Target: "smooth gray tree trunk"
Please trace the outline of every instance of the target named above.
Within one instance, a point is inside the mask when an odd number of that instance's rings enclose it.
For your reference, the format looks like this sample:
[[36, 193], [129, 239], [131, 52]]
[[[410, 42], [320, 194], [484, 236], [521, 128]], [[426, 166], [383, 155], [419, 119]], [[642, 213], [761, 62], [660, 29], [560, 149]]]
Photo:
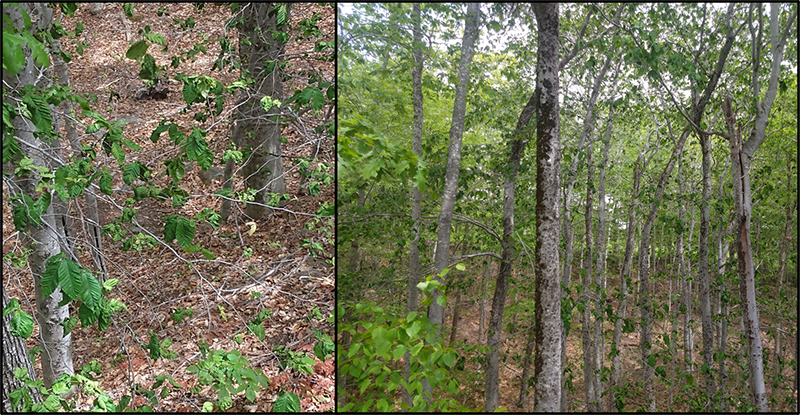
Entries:
[[[753, 42], [751, 49], [753, 70], [751, 91], [753, 103], [756, 110], [755, 119], [746, 142], [742, 142], [742, 128], [736, 129], [734, 112], [730, 99], [730, 94], [726, 96], [723, 107], [731, 145], [731, 159], [737, 227], [735, 230], [745, 332], [748, 348], [749, 381], [754, 406], [760, 411], [769, 411], [763, 373], [763, 353], [759, 325], [759, 319], [755, 295], [755, 282], [752, 245], [750, 237], [750, 225], [752, 214], [752, 201], [750, 175], [750, 165], [754, 154], [766, 138], [766, 130], [769, 120], [769, 114], [777, 93], [779, 77], [784, 49], [788, 36], [796, 22], [796, 7], [789, 16], [782, 34], [779, 22], [780, 4], [772, 3], [770, 7], [770, 43], [772, 47], [772, 58], [768, 85], [763, 100], [759, 101], [761, 90], [758, 74], [758, 66], [761, 59], [760, 52], [761, 28], [764, 20], [759, 21], [759, 35], [755, 36], [755, 30], [751, 27]], [[760, 14], [761, 5], [757, 5]], [[753, 9], [751, 5], [751, 19]]]
[[[449, 265], [451, 229], [458, 182], [461, 153], [461, 148], [466, 111], [466, 96], [470, 83], [470, 75], [475, 45], [479, 36], [480, 12], [480, 3], [470, 3], [467, 8], [467, 13], [461, 51], [461, 58], [458, 71], [458, 85], [455, 92], [454, 106], [450, 132], [448, 155], [441, 209], [439, 214], [437, 236], [434, 255], [434, 265], [436, 272], [436, 280], [442, 285], [440, 289], [434, 290], [432, 296], [433, 301], [428, 310], [428, 317], [436, 332], [435, 340], [440, 340], [444, 314], [444, 307], [438, 303], [437, 299], [440, 292], [444, 292], [445, 281], [438, 275]], [[427, 379], [423, 379], [422, 384], [426, 399], [430, 405], [432, 390]]]
[[[414, 122], [412, 132], [412, 150], [419, 159], [423, 158], [422, 149], [423, 107], [422, 78], [423, 62], [421, 20], [421, 9], [419, 3], [414, 3], [412, 19], [414, 23], [413, 34], [414, 49], [413, 54], [415, 65], [412, 73]], [[416, 311], [418, 307], [418, 287], [420, 273], [419, 266], [419, 245], [421, 230], [421, 211], [422, 196], [418, 186], [412, 186], [412, 208], [413, 236], [410, 242], [409, 253], [409, 272], [407, 292], [407, 305], [406, 310], [407, 314]], [[405, 351], [404, 360], [403, 376], [407, 384], [410, 376], [411, 358], [410, 351]], [[402, 388], [402, 401], [409, 407], [413, 406], [413, 398], [407, 388]]]
[[[64, 329], [61, 322], [70, 317], [68, 306], [58, 307], [63, 295], [59, 287], [47, 297], [43, 296], [41, 277], [46, 268], [46, 261], [51, 257], [61, 252], [52, 204], [41, 214], [41, 222], [37, 225], [30, 221], [21, 236], [25, 247], [31, 250], [28, 260], [33, 278], [36, 301], [36, 308], [35, 316], [40, 328], [40, 339], [44, 350], [42, 355], [43, 384], [47, 387], [51, 386], [55, 379], [62, 374], [74, 374], [72, 357], [71, 334], [64, 335]], [[34, 165], [47, 167], [53, 172], [56, 167], [52, 162], [57, 159], [55, 144], [47, 144], [34, 135], [35, 126], [19, 115], [11, 120], [22, 153], [33, 160]], [[19, 89], [26, 85], [32, 85], [43, 88], [49, 87], [52, 82], [48, 71], [36, 65], [30, 55], [30, 50], [25, 49], [26, 65], [20, 73], [14, 76], [3, 74], [5, 88], [4, 99], [19, 99]], [[36, 18], [30, 29], [33, 33], [41, 29], [48, 29], [52, 22], [52, 10], [43, 3], [20, 3], [20, 7]], [[41, 176], [34, 171], [26, 177], [12, 176], [13, 187], [35, 200], [42, 197], [36, 188]], [[24, 23], [19, 9], [12, 7], [3, 7], [3, 13], [18, 30], [23, 30]]]

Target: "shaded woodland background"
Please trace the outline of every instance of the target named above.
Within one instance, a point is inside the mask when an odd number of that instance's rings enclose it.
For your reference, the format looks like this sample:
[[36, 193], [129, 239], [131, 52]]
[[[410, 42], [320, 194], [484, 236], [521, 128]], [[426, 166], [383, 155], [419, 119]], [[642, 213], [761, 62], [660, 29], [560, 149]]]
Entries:
[[[535, 297], [541, 278], [561, 285], [562, 383], [560, 402], [548, 402], [563, 411], [751, 411], [759, 408], [785, 412], [796, 411], [797, 369], [797, 5], [687, 4], [561, 4], [558, 11], [560, 159], [557, 272], [542, 274], [543, 265], [554, 265], [556, 255], [540, 258], [538, 221], [541, 186], [541, 120], [536, 117], [542, 44], [554, 41], [542, 35], [543, 11], [524, 4], [481, 4], [478, 27], [472, 24], [472, 11], [461, 5], [387, 4], [339, 5], [338, 212], [337, 269], [338, 298], [339, 408], [386, 411], [410, 407], [423, 410], [529, 411], [540, 380], [534, 368], [540, 325], [550, 317], [539, 315]], [[745, 216], [751, 251], [739, 249]], [[741, 265], [752, 256], [751, 268]]]

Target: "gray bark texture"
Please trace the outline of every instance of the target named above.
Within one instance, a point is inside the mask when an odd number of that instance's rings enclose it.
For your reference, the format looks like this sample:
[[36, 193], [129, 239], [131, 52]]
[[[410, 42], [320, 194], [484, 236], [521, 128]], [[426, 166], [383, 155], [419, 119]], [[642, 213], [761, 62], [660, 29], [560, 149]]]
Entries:
[[[68, 306], [58, 307], [63, 296], [58, 288], [47, 297], [43, 296], [41, 278], [49, 258], [61, 252], [58, 238], [56, 222], [52, 204], [45, 211], [41, 215], [41, 222], [37, 225], [30, 221], [22, 234], [23, 244], [30, 250], [29, 263], [34, 282], [36, 301], [36, 308], [35, 316], [40, 328], [40, 339], [44, 350], [42, 354], [43, 384], [47, 387], [51, 386], [55, 379], [62, 374], [74, 374], [71, 343], [71, 333], [65, 336], [61, 322], [69, 317]], [[33, 160], [35, 165], [47, 167], [54, 172], [58, 141], [47, 143], [34, 135], [35, 126], [19, 115], [11, 120], [22, 153]], [[4, 71], [3, 78], [7, 88], [4, 99], [20, 100], [18, 90], [27, 85], [46, 88], [53, 82], [49, 69], [38, 67], [30, 56], [30, 50], [25, 49], [26, 65], [18, 75], [11, 76]], [[52, 22], [52, 10], [42, 3], [21, 3], [20, 7], [28, 12], [34, 22], [29, 29], [34, 33], [40, 29], [48, 30]], [[12, 176], [11, 180], [12, 186], [11, 193], [20, 192], [36, 200], [42, 197], [36, 189], [40, 176], [35, 171], [25, 177]], [[23, 20], [19, 9], [12, 7], [4, 7], [3, 12], [17, 30], [24, 30]]]
[[[423, 63], [421, 21], [421, 8], [419, 3], [413, 3], [413, 17], [414, 24], [413, 35], [414, 49], [413, 53], [415, 64], [412, 75], [414, 123], [412, 133], [412, 150], [417, 157], [422, 159], [422, 150], [423, 106], [422, 77]], [[422, 196], [418, 186], [412, 186], [412, 206], [413, 236], [410, 242], [409, 253], [409, 271], [407, 299], [407, 307], [406, 312], [410, 313], [417, 310], [418, 304], [417, 285], [419, 281], [419, 246], [421, 226], [421, 211]], [[407, 350], [404, 355], [403, 377], [407, 383], [410, 377], [411, 355]], [[403, 403], [411, 407], [413, 403], [411, 393], [403, 387], [402, 392]]]
[[620, 344], [623, 324], [626, 317], [628, 298], [628, 282], [631, 278], [634, 246], [634, 238], [636, 230], [636, 212], [639, 202], [638, 196], [640, 187], [641, 177], [644, 170], [644, 153], [640, 153], [634, 165], [632, 199], [627, 225], [626, 244], [621, 275], [620, 290], [620, 301], [616, 314], [616, 319], [612, 344], [613, 355], [612, 360], [612, 370], [609, 388], [609, 403], [607, 407], [609, 412], [617, 412], [615, 395], [618, 391], [620, 380], [621, 355]]
[[539, 412], [560, 410], [562, 388], [561, 347], [561, 311], [560, 303], [559, 254], [558, 250], [560, 229], [559, 211], [561, 146], [560, 139], [559, 106], [559, 7], [557, 3], [534, 3], [533, 8], [539, 30], [539, 43], [537, 55], [537, 84], [533, 99], [536, 105], [537, 146], [536, 157], [537, 170], [536, 187], [535, 308], [535, 377], [534, 410]]
[[[2, 408], [4, 413], [15, 412], [21, 408], [12, 408], [9, 394], [18, 388], [24, 387], [23, 383], [14, 377], [14, 372], [15, 368], [20, 367], [25, 368], [30, 379], [35, 379], [34, 370], [25, 343], [24, 339], [12, 335], [10, 328], [11, 315], [2, 318], [2, 359], [3, 363], [2, 372], [2, 400], [3, 404]], [[38, 389], [29, 389], [30, 395], [33, 403], [42, 403], [42, 396]], [[4, 310], [7, 305], [9, 300], [3, 288], [2, 297], [2, 304]]]
[[[458, 184], [461, 153], [461, 148], [466, 111], [466, 96], [470, 82], [470, 73], [475, 45], [479, 35], [480, 11], [480, 3], [470, 3], [467, 8], [467, 13], [461, 51], [461, 57], [458, 73], [459, 82], [455, 92], [454, 106], [450, 134], [447, 163], [441, 209], [439, 214], [437, 236], [434, 255], [434, 264], [437, 275], [436, 279], [442, 285], [440, 289], [434, 290], [432, 294], [432, 303], [428, 309], [428, 317], [432, 325], [436, 326], [436, 339], [440, 340], [444, 314], [444, 307], [438, 304], [437, 299], [439, 292], [443, 292], [445, 281], [438, 275], [449, 265], [450, 239], [453, 215]], [[426, 399], [430, 404], [432, 391], [429, 383], [424, 378], [422, 384]]]
[[[593, 271], [593, 212], [594, 165], [593, 160], [593, 144], [590, 140], [587, 146], [586, 156], [587, 170], [587, 186], [584, 217], [585, 221], [584, 230], [585, 228], [584, 267], [582, 271], [582, 284], [584, 288], [584, 293], [589, 294]], [[595, 396], [594, 367], [593, 363], [591, 311], [588, 296], [584, 296], [585, 305], [582, 317], [582, 346], [584, 366], [584, 378], [585, 396], [588, 412], [594, 412], [598, 410]]]
[[[284, 59], [285, 43], [272, 36], [275, 31], [289, 32], [288, 21], [292, 3], [286, 3], [286, 21], [278, 24], [278, 12], [272, 8], [280, 3], [249, 3], [243, 6], [242, 12], [244, 20], [239, 27], [240, 45], [240, 56], [243, 68], [251, 75], [255, 83], [248, 89], [237, 110], [236, 123], [232, 135], [232, 141], [240, 147], [252, 149], [252, 153], [245, 161], [241, 171], [247, 188], [258, 190], [252, 203], [247, 203], [244, 211], [246, 215], [253, 219], [259, 219], [271, 212], [267, 205], [270, 199], [269, 193], [286, 194], [280, 137], [281, 130], [280, 107], [273, 106], [265, 112], [260, 101], [265, 97], [283, 101], [283, 80], [284, 75], [281, 64]], [[226, 213], [222, 219], [227, 220], [228, 209], [223, 209]], [[225, 170], [231, 170], [227, 164]]]
[[783, 53], [787, 38], [796, 21], [796, 7], [792, 12], [781, 34], [779, 25], [780, 4], [772, 3], [770, 7], [770, 43], [772, 47], [772, 56], [770, 74], [766, 92], [762, 102], [758, 101], [761, 91], [758, 75], [758, 64], [761, 60], [760, 51], [760, 36], [763, 19], [759, 24], [759, 36], [755, 36], [754, 29], [750, 28], [753, 39], [752, 52], [753, 63], [752, 92], [753, 103], [756, 110], [755, 118], [748, 140], [742, 144], [741, 127], [737, 130], [735, 123], [735, 117], [729, 95], [724, 99], [723, 109], [731, 145], [731, 160], [736, 218], [735, 240], [737, 251], [745, 333], [748, 346], [749, 379], [753, 404], [758, 411], [769, 411], [764, 381], [763, 366], [763, 353], [759, 325], [759, 319], [755, 295], [755, 286], [752, 243], [750, 237], [750, 225], [752, 214], [752, 201], [750, 175], [750, 166], [753, 155], [765, 140], [770, 111], [776, 97]]

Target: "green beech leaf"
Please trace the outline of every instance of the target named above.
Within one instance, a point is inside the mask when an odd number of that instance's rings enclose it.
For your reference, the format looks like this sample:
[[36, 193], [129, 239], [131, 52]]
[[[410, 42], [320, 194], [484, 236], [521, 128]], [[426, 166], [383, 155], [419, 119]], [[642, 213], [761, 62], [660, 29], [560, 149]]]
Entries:
[[146, 52], [149, 46], [148, 42], [144, 40], [140, 40], [132, 45], [131, 46], [126, 53], [126, 57], [129, 59], [136, 60], [143, 56]]

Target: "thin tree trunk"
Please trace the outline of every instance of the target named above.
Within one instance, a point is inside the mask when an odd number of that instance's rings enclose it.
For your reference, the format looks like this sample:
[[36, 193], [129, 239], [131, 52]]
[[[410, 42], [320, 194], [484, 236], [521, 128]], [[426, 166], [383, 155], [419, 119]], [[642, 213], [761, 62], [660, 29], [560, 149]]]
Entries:
[[586, 156], [587, 170], [587, 185], [585, 207], [585, 232], [584, 267], [581, 271], [582, 277], [583, 293], [586, 299], [582, 319], [582, 346], [584, 366], [584, 379], [587, 407], [588, 412], [597, 412], [597, 400], [595, 396], [594, 367], [593, 360], [591, 324], [591, 309], [588, 294], [596, 295], [597, 290], [590, 290], [593, 273], [593, 228], [592, 219], [593, 209], [592, 205], [593, 199], [594, 178], [593, 145], [591, 139], [587, 146]]
[[[421, 9], [419, 3], [413, 3], [413, 17], [414, 24], [413, 39], [415, 47], [413, 53], [415, 64], [412, 75], [413, 91], [414, 121], [412, 133], [412, 149], [415, 155], [421, 160], [423, 156], [422, 151], [422, 131], [424, 119], [423, 114], [423, 105], [422, 82], [423, 58], [421, 42], [422, 37], [421, 26]], [[421, 232], [421, 208], [422, 196], [418, 186], [412, 186], [412, 203], [413, 237], [410, 243], [409, 254], [409, 273], [407, 293], [407, 303], [406, 312], [410, 313], [416, 311], [418, 307], [417, 285], [419, 281], [419, 244]], [[407, 385], [410, 377], [411, 357], [410, 352], [406, 350], [404, 357], [404, 364], [403, 375]], [[402, 400], [409, 408], [413, 406], [413, 398], [407, 388], [402, 388]]]
[[699, 133], [702, 152], [702, 187], [700, 233], [698, 255], [698, 277], [701, 293], [701, 314], [703, 338], [703, 362], [709, 369], [706, 375], [706, 401], [710, 402], [716, 390], [713, 367], [714, 363], [714, 333], [710, 299], [710, 288], [708, 260], [708, 246], [710, 211], [709, 203], [711, 188], [711, 157], [712, 145], [708, 134]]
[[612, 366], [611, 381], [609, 387], [609, 405], [607, 405], [607, 410], [616, 412], [618, 409], [616, 405], [616, 397], [620, 383], [621, 356], [620, 343], [623, 325], [626, 315], [628, 299], [628, 289], [627, 285], [630, 280], [633, 259], [634, 245], [634, 240], [636, 229], [636, 212], [639, 201], [638, 197], [642, 172], [643, 173], [644, 153], [640, 153], [634, 165], [633, 176], [633, 181], [632, 200], [626, 227], [627, 231], [625, 252], [620, 280], [620, 292], [619, 296], [621, 299], [616, 314], [616, 319], [612, 345]]
[[[87, 218], [86, 223], [86, 232], [88, 233], [91, 245], [89, 249], [97, 272], [97, 276], [101, 283], [105, 281], [107, 274], [104, 252], [102, 242], [102, 227], [100, 223], [96, 192], [94, 187], [88, 187], [85, 192], [85, 200]], [[83, 160], [82, 147], [73, 119], [73, 102], [65, 100], [61, 105], [63, 113], [68, 115], [63, 118], [68, 141], [76, 161]], [[71, 85], [67, 67], [61, 54], [61, 44], [59, 40], [52, 40], [51, 45], [54, 69], [57, 75], [58, 84], [67, 87]], [[65, 235], [70, 230], [71, 226], [65, 225]]]
[[[436, 332], [435, 339], [440, 339], [443, 321], [443, 306], [438, 303], [439, 292], [444, 292], [445, 281], [438, 275], [449, 265], [451, 227], [457, 189], [461, 154], [461, 146], [465, 122], [466, 106], [466, 95], [470, 82], [470, 74], [475, 44], [479, 35], [480, 3], [469, 3], [467, 10], [467, 14], [462, 42], [461, 59], [458, 71], [458, 86], [456, 87], [447, 162], [441, 208], [438, 220], [437, 238], [434, 255], [434, 264], [436, 271], [436, 279], [441, 285], [441, 289], [435, 289], [432, 294], [432, 302], [428, 310], [428, 317]], [[430, 405], [432, 397], [432, 389], [427, 379], [423, 379], [422, 384], [426, 399]]]
[[[788, 279], [787, 271], [789, 267], [787, 259], [791, 238], [790, 234], [793, 214], [796, 210], [797, 202], [797, 197], [792, 198], [792, 194], [795, 193], [792, 184], [792, 167], [790, 163], [787, 167], [787, 197], [785, 214], [784, 231], [781, 241], [779, 257], [779, 269], [777, 274], [778, 284], [775, 298], [781, 298], [784, 287], [784, 281]], [[778, 329], [775, 336], [774, 370], [773, 377], [775, 382], [782, 382], [781, 378], [782, 366], [780, 362], [783, 357], [782, 337], [783, 319], [778, 315]]]
[[740, 290], [744, 323], [744, 334], [747, 342], [750, 391], [754, 406], [760, 411], [768, 411], [763, 371], [763, 354], [758, 313], [756, 303], [753, 261], [750, 237], [750, 219], [752, 212], [749, 171], [749, 155], [743, 152], [741, 141], [741, 130], [736, 130], [729, 94], [723, 105], [729, 134], [731, 138], [731, 160], [734, 188], [734, 201], [736, 212], [736, 220], [735, 239], [739, 268]]
[[606, 168], [608, 164], [608, 154], [611, 142], [611, 134], [614, 115], [613, 108], [611, 108], [607, 122], [602, 159], [600, 166], [600, 175], [598, 187], [598, 230], [596, 247], [598, 252], [595, 276], [595, 282], [598, 294], [595, 303], [595, 315], [593, 367], [595, 372], [594, 380], [595, 384], [594, 388], [597, 403], [596, 407], [598, 411], [602, 410], [602, 398], [604, 391], [604, 387], [601, 377], [601, 371], [605, 366], [604, 362], [605, 356], [604, 314], [606, 297], [606, 285], [605, 270], [608, 240], [606, 225], [606, 205], [605, 196]]
[[448, 345], [452, 348], [456, 340], [457, 334], [457, 330], [460, 318], [460, 306], [462, 298], [462, 291], [460, 288], [457, 293], [455, 303], [453, 307], [454, 308], [453, 313], [451, 332]]
[[523, 357], [523, 369], [521, 377], [519, 398], [517, 404], [523, 412], [526, 411], [529, 385], [530, 372], [535, 342], [535, 326], [530, 326], [527, 331], [526, 342]]
[[[565, 239], [565, 256], [562, 275], [562, 281], [565, 287], [569, 285], [573, 256], [573, 248], [571, 227], [572, 223], [570, 207], [570, 202], [577, 177], [578, 157], [573, 157], [570, 167], [570, 174], [566, 175], [567, 179], [564, 192], [563, 207], [562, 233]], [[576, 150], [581, 152], [588, 138], [592, 133], [595, 125], [594, 114], [597, 100], [602, 89], [602, 84], [612, 63], [612, 55], [608, 55], [603, 66], [597, 75], [594, 81], [591, 94], [588, 101], [582, 129]], [[562, 369], [566, 364], [566, 329], [562, 326]], [[559, 409], [563, 412], [567, 410], [567, 394], [563, 392]], [[614, 20], [618, 21], [622, 8], [620, 6]], [[562, 292], [562, 298], [566, 297], [566, 290]], [[566, 384], [561, 386], [566, 391]]]
[[486, 299], [488, 288], [488, 282], [492, 272], [492, 263], [488, 263], [484, 266], [484, 270], [481, 282], [480, 303], [480, 311], [479, 333], [478, 346], [484, 346], [485, 331], [486, 303]]
[[[752, 246], [750, 238], [750, 223], [752, 215], [752, 207], [750, 175], [750, 163], [755, 152], [766, 139], [766, 129], [769, 119], [769, 114], [777, 93], [779, 78], [785, 43], [796, 21], [796, 8], [793, 9], [781, 34], [779, 22], [780, 4], [771, 3], [770, 8], [770, 43], [772, 47], [772, 56], [769, 81], [763, 100], [759, 103], [761, 89], [758, 76], [758, 65], [761, 59], [760, 52], [760, 35], [763, 19], [759, 21], [759, 35], [757, 39], [753, 31], [752, 63], [753, 71], [751, 92], [756, 114], [748, 140], [742, 144], [741, 129], [736, 130], [735, 119], [729, 94], [723, 103], [723, 108], [731, 144], [731, 160], [734, 189], [734, 201], [736, 213], [736, 240], [743, 314], [748, 351], [749, 378], [753, 404], [760, 411], [769, 411], [763, 373], [763, 354], [760, 334], [758, 313], [755, 295], [755, 284]], [[758, 4], [759, 16], [761, 10]]]

